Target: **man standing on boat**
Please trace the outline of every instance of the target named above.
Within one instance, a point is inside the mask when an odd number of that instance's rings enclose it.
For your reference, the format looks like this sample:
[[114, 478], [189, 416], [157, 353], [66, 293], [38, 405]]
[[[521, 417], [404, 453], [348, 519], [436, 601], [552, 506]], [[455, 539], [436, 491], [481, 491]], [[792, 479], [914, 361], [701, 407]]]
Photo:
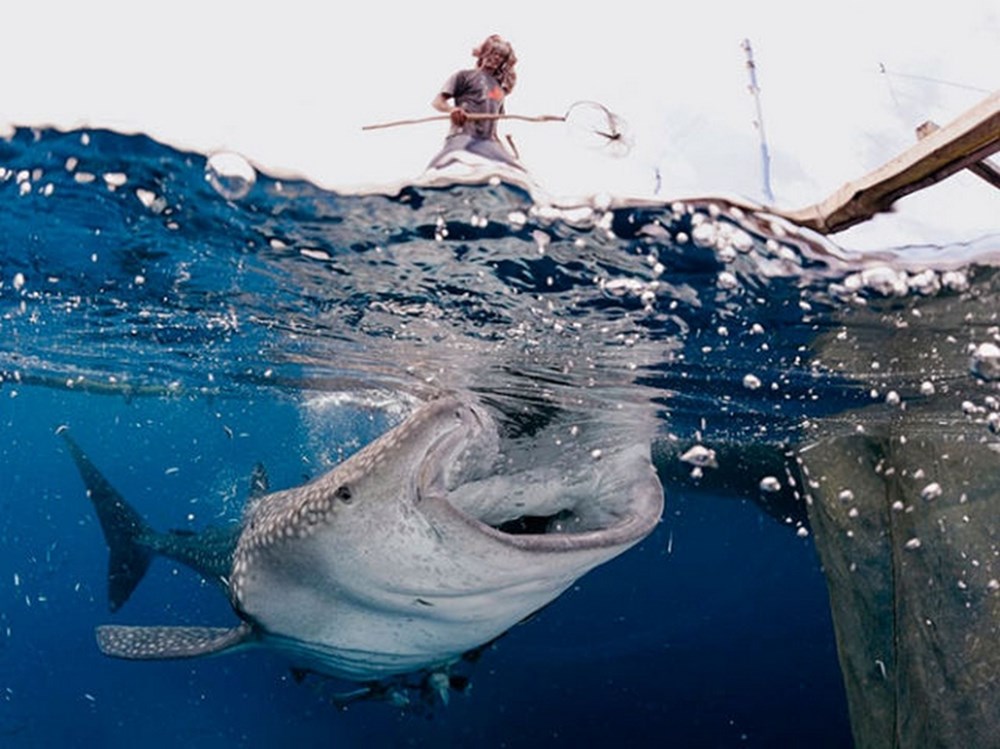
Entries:
[[[494, 33], [472, 51], [478, 62], [474, 69], [459, 71], [450, 76], [432, 102], [434, 109], [450, 114], [451, 128], [443, 149], [431, 161], [427, 168], [441, 168], [460, 160], [461, 153], [469, 153], [521, 169], [515, 153], [511, 153], [498, 138], [495, 116], [504, 114], [504, 98], [511, 93], [516, 82], [515, 64], [517, 59], [509, 42]], [[489, 115], [489, 118], [477, 118], [476, 115]], [[508, 141], [513, 148], [513, 144], [508, 136]]]

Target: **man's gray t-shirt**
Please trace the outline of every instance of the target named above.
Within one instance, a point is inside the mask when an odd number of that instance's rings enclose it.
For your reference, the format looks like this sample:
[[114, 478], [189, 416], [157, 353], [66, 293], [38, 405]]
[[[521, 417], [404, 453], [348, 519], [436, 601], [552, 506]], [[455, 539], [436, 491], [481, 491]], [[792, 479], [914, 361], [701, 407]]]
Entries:
[[[446, 97], [453, 98], [456, 105], [470, 113], [484, 114], [501, 114], [505, 111], [503, 104], [505, 95], [495, 78], [481, 69], [472, 69], [458, 72], [449, 77], [442, 88], [442, 92]], [[496, 120], [468, 120], [461, 128], [452, 124], [451, 135], [463, 133], [476, 138], [491, 140], [496, 138]]]

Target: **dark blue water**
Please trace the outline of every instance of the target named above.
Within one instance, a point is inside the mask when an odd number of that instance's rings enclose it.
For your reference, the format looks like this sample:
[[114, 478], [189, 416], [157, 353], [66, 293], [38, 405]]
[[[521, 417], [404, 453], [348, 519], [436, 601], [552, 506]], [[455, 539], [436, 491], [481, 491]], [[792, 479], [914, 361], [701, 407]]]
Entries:
[[[814, 342], [849, 323], [852, 305], [880, 294], [875, 278], [858, 279], [863, 262], [720, 205], [619, 205], [572, 211], [541, 210], [521, 187], [505, 184], [407, 188], [389, 195], [343, 196], [261, 175], [243, 198], [226, 198], [205, 179], [205, 158], [118, 133], [21, 130], [0, 145], [0, 477], [0, 742], [4, 746], [204, 747], [323, 746], [510, 746], [845, 747], [852, 742], [825, 585], [804, 511], [791, 499], [776, 509], [758, 502], [757, 474], [735, 488], [687, 480], [691, 465], [660, 461], [668, 504], [661, 526], [641, 544], [580, 580], [570, 592], [491, 646], [471, 669], [471, 688], [445, 705], [398, 707], [380, 701], [335, 708], [331, 697], [346, 686], [314, 677], [297, 684], [280, 658], [262, 651], [192, 661], [141, 663], [111, 660], [98, 653], [92, 633], [98, 623], [227, 624], [233, 617], [225, 597], [190, 571], [159, 559], [128, 604], [112, 617], [106, 605], [106, 546], [77, 474], [55, 430], [65, 424], [118, 489], [155, 527], [193, 529], [238, 519], [253, 463], [265, 462], [274, 488], [293, 486], [320, 472], [398, 421], [398, 395], [421, 396], [440, 387], [470, 389], [511, 414], [561, 408], [586, 421], [622, 402], [649, 404], [661, 446], [758, 444], [780, 452], [812, 424], [870, 403], [872, 384], [856, 372], [817, 367]], [[975, 278], [976, 248], [965, 248], [966, 260], [951, 264]]]

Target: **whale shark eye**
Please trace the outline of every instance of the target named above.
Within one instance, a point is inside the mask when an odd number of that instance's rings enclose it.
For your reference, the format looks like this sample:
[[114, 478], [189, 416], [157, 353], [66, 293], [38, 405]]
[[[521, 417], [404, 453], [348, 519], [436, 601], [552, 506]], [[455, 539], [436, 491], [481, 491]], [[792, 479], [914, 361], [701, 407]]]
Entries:
[[334, 494], [336, 498], [347, 504], [348, 504], [354, 499], [350, 488], [346, 485], [342, 485], [337, 488]]

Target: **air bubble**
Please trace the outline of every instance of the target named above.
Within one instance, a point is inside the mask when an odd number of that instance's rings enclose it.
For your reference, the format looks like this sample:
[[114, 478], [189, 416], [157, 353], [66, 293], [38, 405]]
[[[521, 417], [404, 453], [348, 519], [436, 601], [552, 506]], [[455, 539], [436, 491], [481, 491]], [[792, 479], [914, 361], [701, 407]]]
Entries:
[[941, 485], [936, 482], [932, 482], [923, 488], [921, 492], [921, 496], [924, 500], [931, 501], [941, 496], [943, 492]]
[[988, 381], [1000, 380], [1000, 347], [993, 343], [989, 342], [978, 345], [971, 354], [970, 369], [974, 374]]
[[735, 289], [739, 284], [737, 277], [734, 274], [727, 271], [724, 271], [718, 274], [717, 282], [719, 287], [728, 290]]
[[256, 182], [256, 172], [246, 159], [234, 152], [218, 152], [211, 155], [205, 165], [205, 178], [220, 195], [229, 200], [237, 200], [246, 196]]
[[767, 493], [778, 493], [781, 489], [781, 483], [775, 476], [767, 476], [760, 480], [760, 490]]
[[718, 466], [715, 450], [699, 445], [695, 445], [681, 455], [680, 460], [684, 462], [700, 468], [706, 467], [717, 468]]

